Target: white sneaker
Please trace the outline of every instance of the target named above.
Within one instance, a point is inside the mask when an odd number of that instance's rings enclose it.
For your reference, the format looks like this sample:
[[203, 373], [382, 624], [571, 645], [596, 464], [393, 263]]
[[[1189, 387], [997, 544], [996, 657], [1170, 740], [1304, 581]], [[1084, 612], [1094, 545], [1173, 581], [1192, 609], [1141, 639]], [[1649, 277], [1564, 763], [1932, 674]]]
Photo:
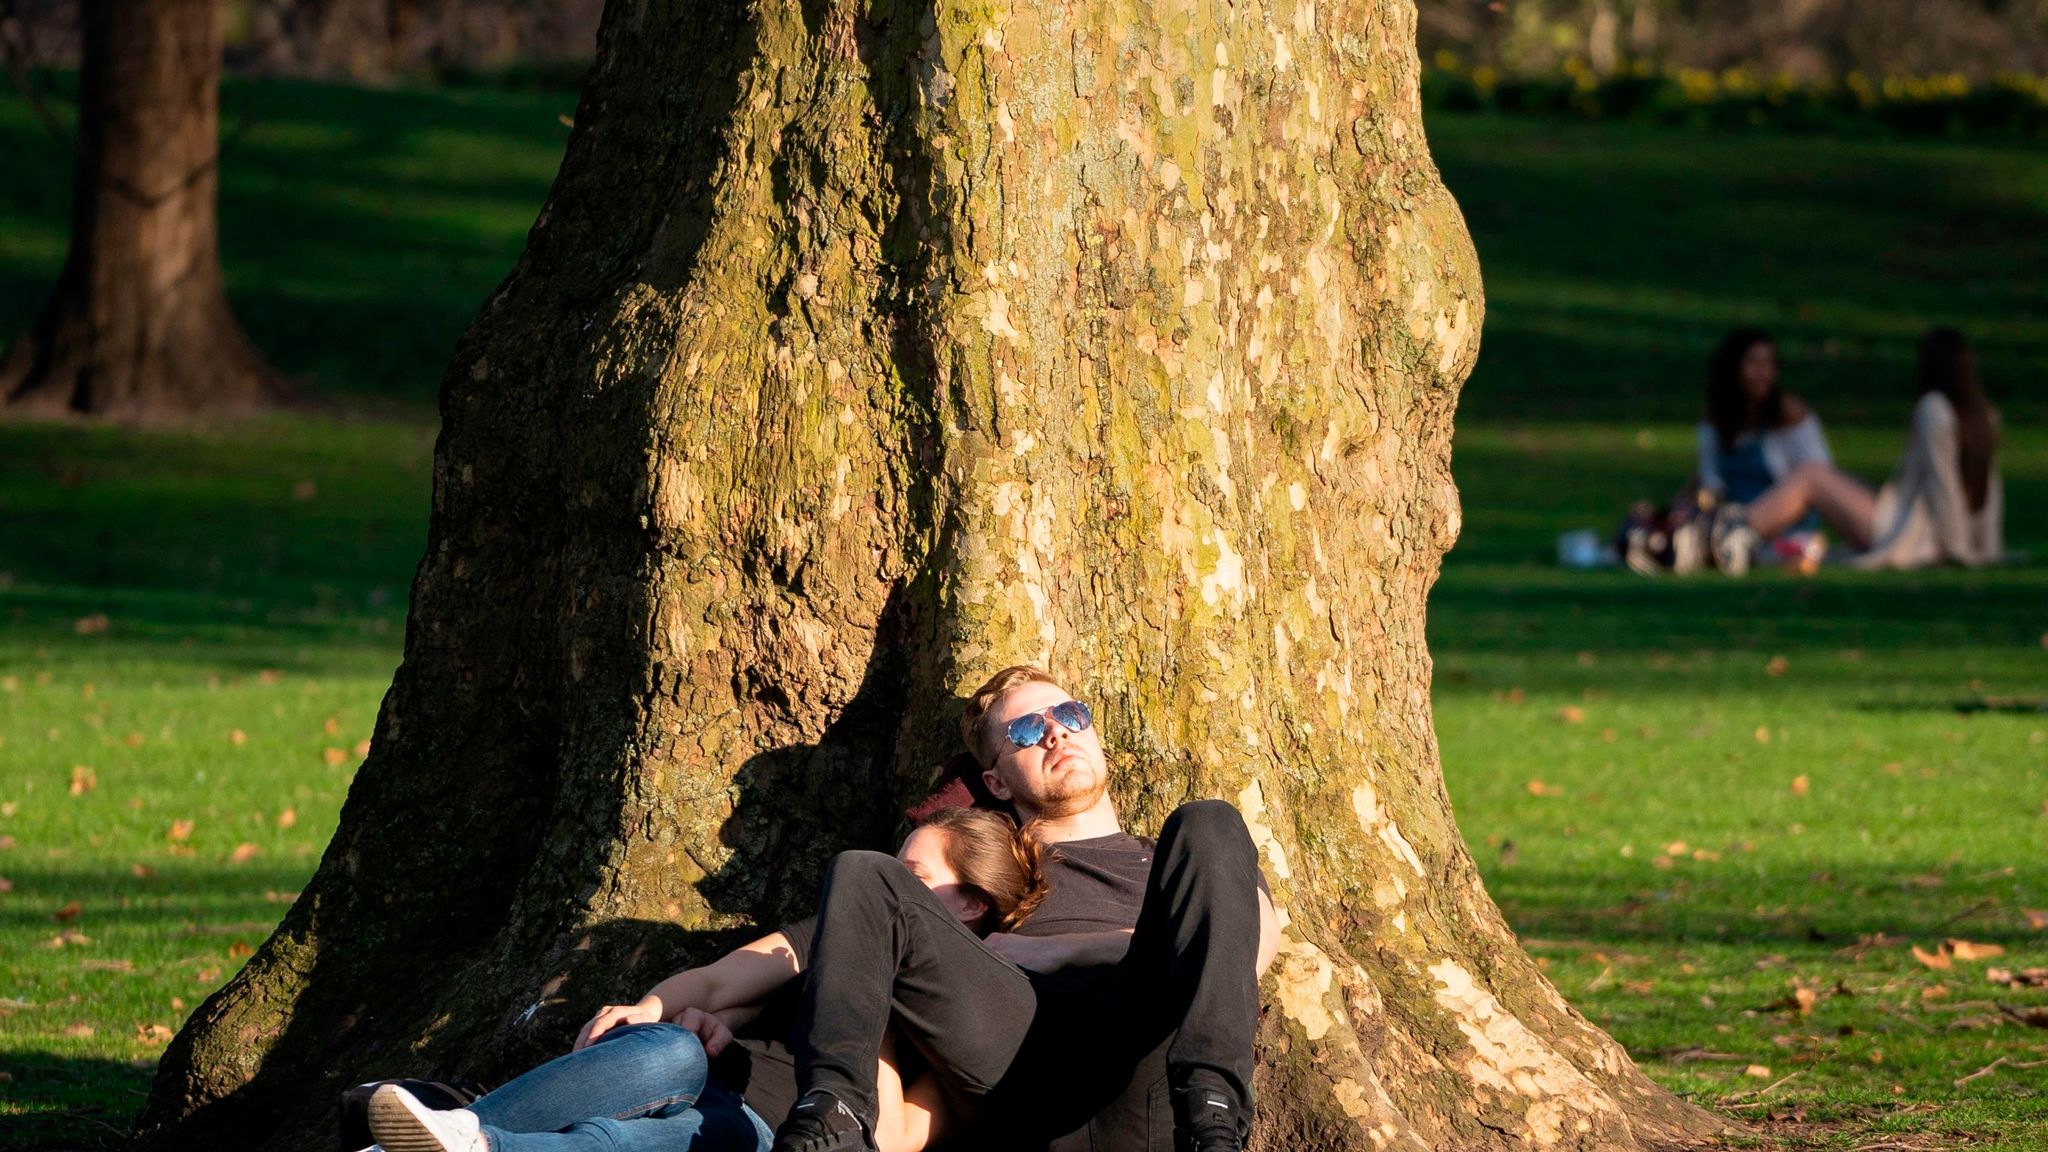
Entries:
[[371, 1097], [368, 1110], [369, 1128], [379, 1147], [386, 1152], [490, 1152], [479, 1118], [467, 1109], [436, 1111], [428, 1108], [409, 1092], [396, 1085], [387, 1084], [378, 1088]]

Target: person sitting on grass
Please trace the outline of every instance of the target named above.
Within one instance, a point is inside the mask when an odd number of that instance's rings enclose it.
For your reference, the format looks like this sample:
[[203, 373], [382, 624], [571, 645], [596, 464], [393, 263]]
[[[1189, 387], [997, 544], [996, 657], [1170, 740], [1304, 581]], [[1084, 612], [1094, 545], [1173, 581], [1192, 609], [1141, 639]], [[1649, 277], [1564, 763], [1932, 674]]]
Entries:
[[1000, 671], [973, 695], [962, 718], [962, 734], [989, 790], [1038, 830], [1050, 885], [1046, 899], [1014, 929], [980, 938], [967, 931], [899, 860], [873, 852], [844, 852], [832, 860], [821, 888], [817, 933], [793, 1039], [800, 1098], [776, 1134], [773, 1152], [871, 1152], [887, 1131], [875, 1070], [893, 1024], [917, 1047], [962, 1109], [969, 1147], [1040, 1147], [1086, 1123], [1127, 1086], [1162, 1041], [1177, 1147], [1192, 1152], [1239, 1152], [1248, 1136], [1259, 974], [1277, 951], [1278, 925], [1248, 830], [1234, 807], [1216, 799], [1190, 802], [1169, 815], [1155, 844], [1126, 834], [1107, 793], [1107, 764], [1091, 711], [1038, 667], [1018, 666]]
[[[582, 1027], [571, 1052], [528, 1072], [463, 1108], [436, 1112], [397, 1082], [379, 1085], [368, 1097], [369, 1132], [384, 1152], [762, 1152], [769, 1144], [770, 1129], [740, 1097], [710, 1077], [710, 1059], [734, 1041], [732, 1033], [804, 972], [817, 922], [806, 919], [741, 947], [713, 963], [663, 979], [635, 1004], [605, 1006]], [[1046, 898], [1035, 844], [1004, 814], [964, 807], [940, 809], [909, 834], [893, 860], [965, 939], [1015, 928]], [[891, 1032], [876, 1052], [875, 1141], [881, 1152], [917, 1152], [942, 1135], [952, 1117], [941, 1083], [927, 1073], [902, 1076], [915, 1062], [900, 1059]]]
[[1697, 427], [1697, 486], [1721, 502], [1748, 503], [1803, 465], [1833, 461], [1818, 415], [1799, 397], [1782, 389], [1776, 345], [1765, 330], [1754, 327], [1741, 327], [1726, 334], [1709, 357], [1705, 417]]
[[1799, 466], [1741, 509], [1747, 531], [1765, 539], [1815, 513], [1849, 545], [1863, 552], [1851, 562], [1864, 568], [1911, 568], [1949, 562], [1972, 567], [1997, 562], [2002, 554], [2003, 489], [1996, 467], [1998, 419], [1979, 382], [1975, 359], [1964, 336], [1954, 328], [1938, 327], [1923, 335], [1917, 353], [1917, 398], [1909, 426], [1907, 446], [1890, 480], [1876, 494], [1855, 478], [1824, 462], [1810, 461]]

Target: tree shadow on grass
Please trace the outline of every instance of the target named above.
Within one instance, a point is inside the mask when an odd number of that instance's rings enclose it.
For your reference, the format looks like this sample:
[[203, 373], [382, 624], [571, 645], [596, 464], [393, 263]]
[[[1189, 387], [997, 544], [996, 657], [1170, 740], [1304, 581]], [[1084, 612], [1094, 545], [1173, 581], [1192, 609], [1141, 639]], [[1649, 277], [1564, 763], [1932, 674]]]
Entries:
[[47, 1152], [51, 1150], [119, 1149], [128, 1145], [130, 1128], [147, 1094], [153, 1061], [128, 1062], [98, 1058], [60, 1056], [38, 1051], [0, 1050], [0, 1070], [10, 1077], [5, 1086], [7, 1116], [0, 1123], [0, 1150], [7, 1152]]

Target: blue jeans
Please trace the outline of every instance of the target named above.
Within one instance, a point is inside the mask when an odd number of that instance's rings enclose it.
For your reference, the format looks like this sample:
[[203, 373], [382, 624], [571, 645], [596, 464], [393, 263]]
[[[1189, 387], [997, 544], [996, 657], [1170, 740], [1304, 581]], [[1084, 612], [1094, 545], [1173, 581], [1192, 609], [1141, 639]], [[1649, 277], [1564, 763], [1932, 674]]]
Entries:
[[734, 1092], [708, 1082], [708, 1059], [696, 1034], [670, 1023], [617, 1026], [591, 1045], [528, 1071], [471, 1104], [493, 1152], [766, 1152], [773, 1137], [769, 1128]]

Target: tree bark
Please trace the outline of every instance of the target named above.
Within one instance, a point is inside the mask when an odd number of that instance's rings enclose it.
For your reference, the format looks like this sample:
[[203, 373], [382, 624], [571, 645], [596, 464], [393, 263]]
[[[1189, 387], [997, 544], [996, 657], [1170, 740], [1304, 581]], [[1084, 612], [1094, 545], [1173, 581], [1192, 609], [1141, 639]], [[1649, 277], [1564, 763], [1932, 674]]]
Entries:
[[0, 360], [0, 405], [24, 410], [141, 419], [249, 409], [277, 399], [276, 379], [233, 318], [225, 294], [217, 246], [218, 85], [222, 55], [221, 14], [216, 0], [107, 0], [80, 6], [83, 38], [70, 251], [52, 294], [34, 327]]
[[1657, 1088], [1545, 981], [1490, 903], [1454, 826], [1431, 728], [1424, 600], [1460, 519], [1448, 466], [1454, 397], [1476, 354], [1482, 306], [1476, 256], [1424, 143], [1408, 0], [1083, 1], [1013, 10], [972, 0], [804, 0], [746, 6], [623, 0], [611, 4], [563, 168], [519, 265], [474, 322], [445, 378], [429, 549], [417, 575], [404, 659], [320, 870], [269, 943], [189, 1020], [162, 1063], [144, 1122], [146, 1147], [312, 1148], [325, 1140], [335, 1089], [372, 1074], [504, 1075], [558, 1050], [593, 1008], [810, 903], [820, 864], [840, 847], [884, 845], [954, 739], [960, 695], [997, 666], [1038, 660], [1098, 707], [1125, 817], [1144, 829], [1187, 796], [1231, 797], [1250, 822], [1288, 926], [1262, 1026], [1257, 1147], [1297, 1149], [1637, 1149], [1682, 1145], [1724, 1125]]

